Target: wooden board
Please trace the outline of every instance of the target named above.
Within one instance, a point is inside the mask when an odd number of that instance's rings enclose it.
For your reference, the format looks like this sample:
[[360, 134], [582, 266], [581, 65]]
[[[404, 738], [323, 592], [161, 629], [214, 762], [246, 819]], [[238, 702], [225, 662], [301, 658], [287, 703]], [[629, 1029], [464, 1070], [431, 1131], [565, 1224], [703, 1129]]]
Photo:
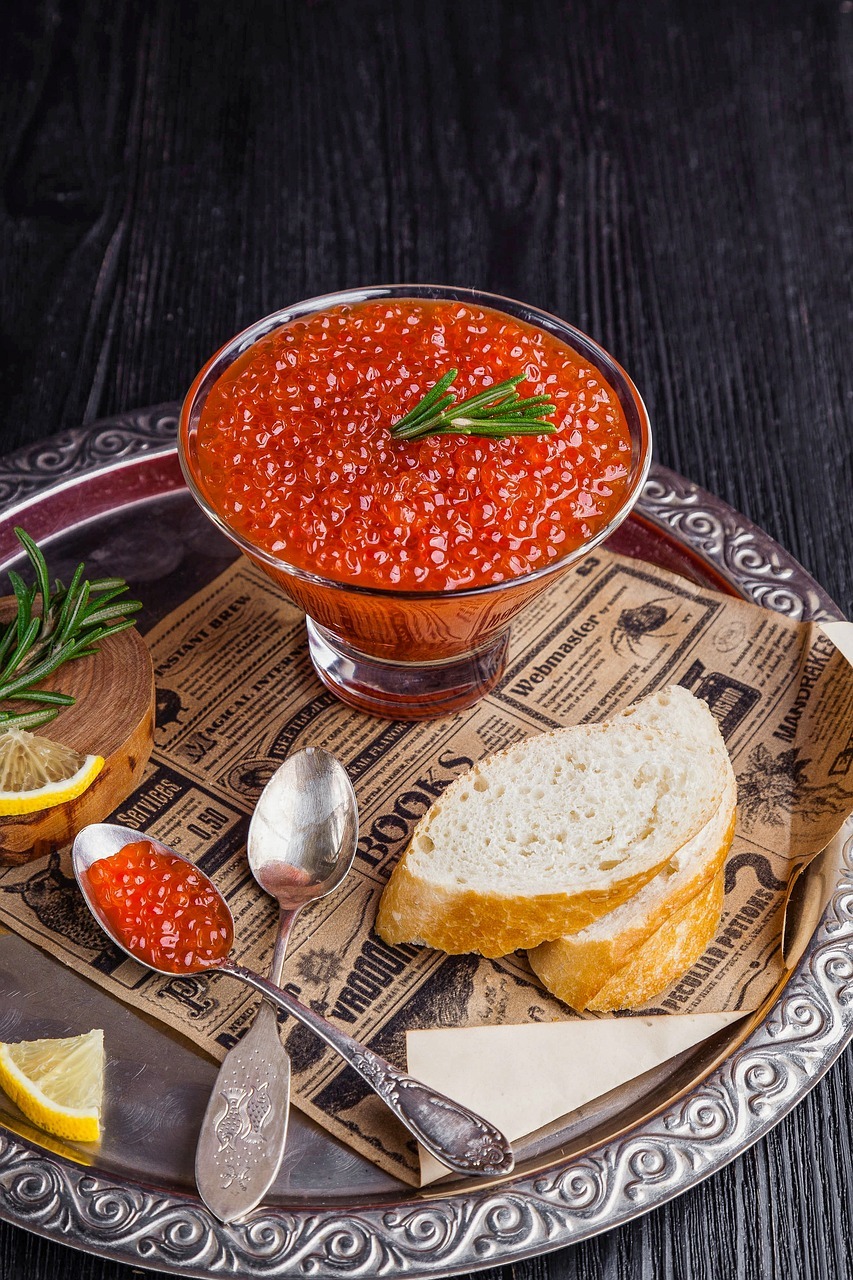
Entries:
[[[80, 751], [104, 756], [104, 767], [87, 790], [71, 801], [19, 817], [0, 817], [0, 864], [16, 864], [35, 859], [69, 842], [84, 825], [104, 820], [139, 783], [152, 749], [156, 703], [153, 668], [146, 644], [135, 627], [103, 640], [97, 654], [68, 663], [41, 687], [75, 695], [75, 704], [60, 711], [58, 718], [35, 732]], [[0, 600], [0, 620], [14, 615], [14, 603], [7, 598]]]

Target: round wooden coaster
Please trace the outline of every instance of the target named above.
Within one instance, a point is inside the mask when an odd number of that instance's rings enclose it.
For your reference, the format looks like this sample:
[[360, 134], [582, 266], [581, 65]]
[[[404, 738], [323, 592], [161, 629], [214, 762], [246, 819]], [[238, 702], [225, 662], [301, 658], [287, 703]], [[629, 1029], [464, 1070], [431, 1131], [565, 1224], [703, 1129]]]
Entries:
[[[80, 751], [103, 756], [105, 764], [89, 788], [74, 800], [18, 817], [0, 816], [0, 864], [23, 864], [69, 842], [85, 824], [103, 821], [139, 783], [152, 749], [156, 705], [153, 666], [145, 643], [135, 627], [103, 640], [96, 654], [67, 663], [41, 687], [75, 695], [75, 704], [60, 711], [58, 718], [34, 732]], [[14, 602], [0, 599], [0, 619], [14, 616]]]

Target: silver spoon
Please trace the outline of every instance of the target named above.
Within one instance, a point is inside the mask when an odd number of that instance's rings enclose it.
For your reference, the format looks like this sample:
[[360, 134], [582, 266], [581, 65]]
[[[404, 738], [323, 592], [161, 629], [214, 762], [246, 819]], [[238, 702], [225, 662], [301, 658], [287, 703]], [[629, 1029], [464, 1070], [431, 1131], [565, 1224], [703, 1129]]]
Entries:
[[[312, 1030], [333, 1049], [363, 1078], [428, 1152], [448, 1168], [469, 1175], [497, 1175], [509, 1173], [515, 1165], [512, 1150], [503, 1134], [482, 1117], [396, 1068], [280, 988], [227, 956], [209, 967], [200, 965], [180, 971], [230, 975], [250, 986]], [[78, 884], [95, 919], [114, 943], [134, 959], [157, 972], [172, 976], [173, 971], [157, 969], [131, 950], [114, 933], [88, 880], [87, 870], [95, 861], [115, 855], [124, 845], [144, 839], [157, 851], [190, 862], [157, 840], [132, 829], [112, 824], [91, 824], [78, 833], [73, 846], [73, 865]], [[219, 892], [207, 877], [203, 878], [215, 894]]]
[[[301, 907], [332, 893], [349, 871], [355, 854], [358, 826], [356, 798], [345, 770], [332, 754], [309, 747], [289, 757], [270, 778], [258, 801], [250, 823], [247, 849], [249, 864], [257, 882], [278, 901], [280, 907], [278, 932], [270, 968], [270, 981], [280, 986], [289, 936]], [[224, 1058], [201, 1127], [196, 1153], [196, 1183], [203, 1202], [223, 1223], [244, 1217], [260, 1203], [275, 1179], [284, 1153], [289, 1113], [290, 1059], [280, 1039], [275, 1007], [264, 1000], [247, 1032]], [[247, 1121], [235, 1134], [229, 1101], [238, 1099]]]

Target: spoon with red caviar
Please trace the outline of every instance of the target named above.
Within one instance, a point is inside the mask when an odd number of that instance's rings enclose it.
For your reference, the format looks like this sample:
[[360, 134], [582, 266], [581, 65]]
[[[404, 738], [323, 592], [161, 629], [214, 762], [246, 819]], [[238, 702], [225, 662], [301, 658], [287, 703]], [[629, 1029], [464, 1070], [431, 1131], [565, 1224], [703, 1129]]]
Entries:
[[447, 1167], [462, 1174], [491, 1176], [509, 1173], [515, 1164], [512, 1150], [505, 1136], [484, 1118], [396, 1068], [279, 987], [236, 962], [230, 955], [234, 938], [233, 919], [226, 901], [211, 880], [192, 862], [150, 837], [120, 825], [103, 823], [86, 826], [75, 838], [72, 855], [75, 876], [91, 912], [110, 939], [132, 958], [163, 974], [225, 973], [245, 983], [313, 1031], [363, 1078], [428, 1152]]

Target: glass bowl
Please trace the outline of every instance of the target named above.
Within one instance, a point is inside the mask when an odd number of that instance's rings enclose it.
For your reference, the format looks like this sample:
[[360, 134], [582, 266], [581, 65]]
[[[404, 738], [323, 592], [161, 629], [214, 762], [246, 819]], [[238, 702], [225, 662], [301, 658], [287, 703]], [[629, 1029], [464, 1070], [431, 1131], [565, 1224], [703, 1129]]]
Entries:
[[[631, 510], [640, 493], [651, 463], [651, 435], [647, 413], [636, 387], [618, 363], [594, 341], [561, 319], [521, 302], [474, 290], [443, 286], [395, 285], [366, 287], [313, 298], [275, 312], [241, 332], [212, 356], [197, 375], [182, 406], [179, 429], [179, 458], [189, 490], [209, 518], [305, 612], [310, 656], [320, 680], [347, 704], [374, 715], [402, 719], [423, 719], [454, 713], [474, 703], [498, 683], [505, 667], [510, 621], [528, 603], [615, 531]], [[558, 560], [526, 574], [494, 584], [437, 591], [408, 591], [351, 585], [302, 569], [252, 543], [228, 524], [206, 495], [198, 457], [198, 427], [206, 400], [217, 379], [258, 340], [295, 319], [333, 307], [383, 298], [461, 301], [494, 309], [552, 334], [597, 369], [617, 395], [627, 420], [632, 449], [624, 500], [609, 522], [593, 537]]]

